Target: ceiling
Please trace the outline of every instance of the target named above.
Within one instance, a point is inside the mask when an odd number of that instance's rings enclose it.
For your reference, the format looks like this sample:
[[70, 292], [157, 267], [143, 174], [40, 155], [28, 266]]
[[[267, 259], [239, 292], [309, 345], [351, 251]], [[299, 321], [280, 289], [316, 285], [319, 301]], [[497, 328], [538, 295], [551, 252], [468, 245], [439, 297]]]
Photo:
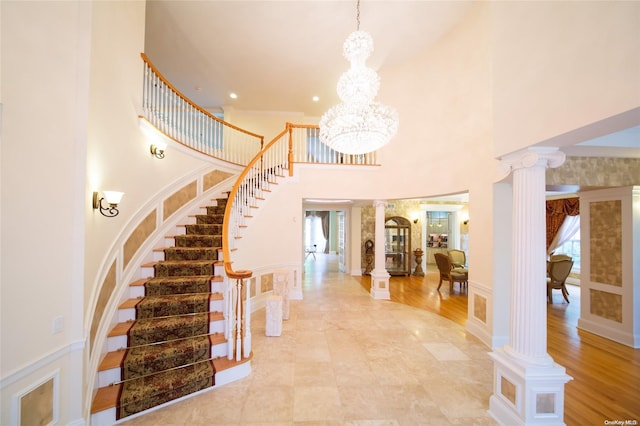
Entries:
[[[150, 60], [175, 87], [196, 103], [213, 112], [232, 107], [243, 110], [301, 112], [307, 116], [318, 117], [339, 101], [336, 91], [336, 84], [341, 74], [348, 69], [349, 63], [342, 55], [342, 43], [357, 26], [357, 2], [351, 1], [193, 1], [175, 0], [171, 1], [147, 1], [145, 51]], [[385, 1], [363, 0], [360, 6], [360, 29], [370, 32], [374, 41], [374, 51], [366, 64], [382, 75], [385, 68], [399, 65], [427, 49], [464, 17], [473, 5], [473, 1]], [[591, 140], [587, 132], [572, 136], [574, 141], [545, 141], [551, 145], [555, 142], [569, 155], [633, 157], [640, 158], [640, 107], [624, 125], [596, 134], [601, 137]], [[229, 97], [232, 92], [237, 94], [237, 100]], [[320, 98], [316, 103], [311, 98], [315, 96]]]
[[[145, 52], [152, 62], [174, 86], [199, 105], [214, 110], [224, 105], [246, 110], [303, 112], [307, 116], [319, 117], [339, 100], [336, 91], [336, 84], [341, 74], [351, 65], [342, 55], [342, 45], [347, 36], [357, 28], [357, 2], [343, 1], [147, 1]], [[462, 18], [472, 2], [465, 1], [363, 1], [360, 6], [360, 29], [370, 33], [374, 41], [374, 51], [366, 64], [376, 71], [399, 64], [426, 49]], [[234, 100], [228, 96], [233, 92], [239, 96]], [[319, 102], [312, 101], [313, 96], [319, 96]]]

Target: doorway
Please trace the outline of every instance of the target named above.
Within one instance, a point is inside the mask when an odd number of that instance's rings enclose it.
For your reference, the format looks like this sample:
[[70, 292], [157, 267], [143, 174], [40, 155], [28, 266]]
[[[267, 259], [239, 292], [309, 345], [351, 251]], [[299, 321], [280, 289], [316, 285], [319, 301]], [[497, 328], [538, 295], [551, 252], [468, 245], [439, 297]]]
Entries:
[[346, 267], [346, 225], [345, 217], [347, 213], [343, 210], [305, 209], [304, 214], [303, 243], [304, 251], [304, 272], [344, 272]]

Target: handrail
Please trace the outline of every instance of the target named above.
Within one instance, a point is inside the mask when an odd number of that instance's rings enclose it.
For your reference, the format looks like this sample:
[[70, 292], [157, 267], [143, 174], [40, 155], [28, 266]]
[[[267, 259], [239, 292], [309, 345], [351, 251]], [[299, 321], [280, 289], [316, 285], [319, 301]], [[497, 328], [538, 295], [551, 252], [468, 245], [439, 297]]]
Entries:
[[[256, 177], [255, 171], [257, 165], [260, 172], [264, 167], [264, 155], [268, 151], [277, 143], [281, 141], [283, 137], [289, 133], [289, 123], [286, 128], [270, 142], [254, 157], [240, 174], [230, 192], [227, 200], [223, 222], [223, 255], [225, 271], [228, 276], [232, 278], [241, 278], [236, 276], [240, 271], [235, 271], [232, 266], [231, 256], [231, 252], [235, 245], [231, 244], [230, 230], [233, 213], [244, 215], [252, 205], [248, 203], [254, 202], [257, 197], [253, 194], [249, 194], [242, 190], [242, 186], [251, 183], [250, 180]], [[238, 208], [236, 200], [243, 195], [247, 195], [247, 199], [243, 200], [245, 208], [243, 209]], [[234, 233], [234, 237], [239, 237], [237, 229], [245, 224], [241, 217], [234, 218], [239, 222]], [[287, 149], [287, 154], [285, 158], [289, 158], [289, 149]], [[247, 178], [251, 173], [252, 177]], [[257, 182], [261, 182], [260, 178]]]
[[253, 133], [233, 125], [219, 118], [197, 105], [183, 94], [168, 81], [151, 62], [145, 54], [140, 53], [145, 65], [143, 79], [143, 109], [145, 116], [149, 122], [172, 139], [194, 149], [216, 158], [236, 164], [245, 165], [264, 146], [264, 136]]
[[246, 227], [247, 220], [253, 216], [251, 212], [270, 190], [270, 186], [275, 183], [275, 179], [288, 175], [293, 177], [293, 167], [295, 163], [313, 163], [351, 165], [370, 165], [375, 163], [375, 152], [361, 155], [351, 155], [339, 153], [329, 148], [319, 140], [319, 127], [315, 125], [306, 125], [287, 123], [285, 129], [272, 140], [251, 160], [240, 174], [228, 196], [223, 223], [223, 253], [225, 272], [229, 277], [234, 278], [239, 274], [246, 278], [248, 271], [234, 271], [232, 264], [231, 254], [235, 249], [235, 240], [241, 238], [242, 229]]
[[[227, 327], [226, 331], [228, 346], [228, 358], [239, 361], [250, 356], [251, 352], [250, 307], [250, 282], [244, 282], [254, 274], [249, 270], [234, 270], [231, 257], [230, 230], [232, 223], [234, 228], [234, 238], [239, 237], [239, 229], [244, 226], [244, 219], [249, 216], [249, 210], [255, 207], [256, 203], [260, 199], [270, 183], [269, 179], [284, 170], [289, 153], [289, 144], [287, 144], [287, 155], [270, 156], [268, 151], [281, 141], [288, 132], [289, 124], [287, 128], [263, 148], [248, 164], [238, 177], [227, 199], [222, 227], [222, 240], [223, 262], [225, 274], [229, 279], [235, 280], [235, 289], [230, 285], [227, 291]], [[283, 161], [282, 168], [275, 169], [264, 175], [264, 171], [272, 168], [265, 168], [265, 156], [268, 164], [271, 164], [271, 159], [276, 158]], [[243, 288], [245, 284], [245, 302], [243, 307]]]

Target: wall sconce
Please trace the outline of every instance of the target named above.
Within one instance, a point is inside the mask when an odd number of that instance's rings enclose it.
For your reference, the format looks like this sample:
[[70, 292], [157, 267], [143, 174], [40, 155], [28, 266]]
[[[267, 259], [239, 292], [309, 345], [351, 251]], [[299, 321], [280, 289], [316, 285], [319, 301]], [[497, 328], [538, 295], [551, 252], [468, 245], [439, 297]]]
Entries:
[[419, 220], [417, 217], [413, 219], [413, 223], [416, 224], [417, 224]]
[[[101, 214], [107, 217], [116, 217], [119, 213], [118, 206], [124, 193], [116, 191], [103, 191], [105, 197], [99, 198], [99, 192], [93, 192], [93, 209], [100, 209]], [[109, 207], [103, 207], [103, 200], [105, 200]]]
[[150, 147], [150, 151], [153, 156], [159, 159], [165, 158], [165, 154], [166, 144], [160, 143], [156, 143], [158, 144], [151, 144]]

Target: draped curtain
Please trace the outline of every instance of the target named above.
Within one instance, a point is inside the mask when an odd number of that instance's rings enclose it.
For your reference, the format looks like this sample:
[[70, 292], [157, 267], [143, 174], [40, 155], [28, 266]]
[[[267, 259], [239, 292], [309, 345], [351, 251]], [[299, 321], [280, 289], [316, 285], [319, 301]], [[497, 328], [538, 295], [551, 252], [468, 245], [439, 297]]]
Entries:
[[565, 199], [551, 200], [546, 201], [546, 246], [548, 250], [565, 220], [566, 216], [575, 216], [579, 215], [579, 197]]
[[321, 222], [321, 227], [323, 236], [325, 241], [326, 241], [323, 252], [325, 253], [329, 253], [329, 246], [328, 242], [329, 234], [329, 217], [330, 211], [307, 211], [305, 215], [306, 217], [311, 216], [320, 218]]
[[329, 211], [319, 211], [315, 213], [321, 218], [321, 220], [323, 236], [326, 241], [324, 253], [329, 253], [329, 246], [328, 242], [329, 234]]
[[547, 250], [547, 254], [550, 255], [559, 247], [571, 239], [580, 228], [580, 214], [575, 216], [567, 216], [556, 234]]

